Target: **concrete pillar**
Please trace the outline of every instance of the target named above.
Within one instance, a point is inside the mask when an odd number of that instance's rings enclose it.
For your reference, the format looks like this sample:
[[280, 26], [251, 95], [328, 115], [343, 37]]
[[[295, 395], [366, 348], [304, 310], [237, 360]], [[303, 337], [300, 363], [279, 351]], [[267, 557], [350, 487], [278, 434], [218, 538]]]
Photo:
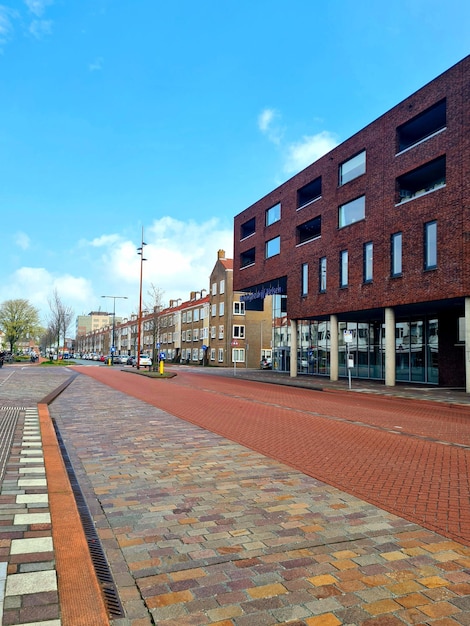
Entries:
[[395, 313], [393, 308], [387, 307], [385, 310], [385, 386], [395, 386], [396, 382], [396, 352], [395, 329]]
[[339, 363], [338, 340], [338, 320], [336, 315], [331, 315], [330, 318], [330, 381], [337, 381], [339, 377]]
[[291, 336], [290, 367], [290, 377], [297, 377], [297, 346], [298, 342], [297, 337], [297, 321], [292, 319], [290, 321]]
[[466, 393], [470, 393], [470, 297], [466, 297], [465, 300], [465, 365], [466, 387]]

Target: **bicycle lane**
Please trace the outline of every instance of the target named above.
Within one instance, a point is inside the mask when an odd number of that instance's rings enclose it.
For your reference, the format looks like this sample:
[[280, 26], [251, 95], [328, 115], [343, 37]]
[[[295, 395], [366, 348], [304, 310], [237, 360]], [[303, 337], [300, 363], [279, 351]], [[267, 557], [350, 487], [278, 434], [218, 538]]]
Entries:
[[[467, 439], [468, 426], [459, 407], [436, 406], [432, 403], [395, 399], [355, 397], [353, 403], [346, 394], [323, 394], [297, 388], [281, 389], [273, 385], [193, 374], [184, 372], [172, 379], [156, 380], [122, 371], [110, 371], [104, 368], [84, 368], [82, 372], [113, 387], [165, 410], [172, 414], [277, 460], [359, 498], [455, 540], [470, 545], [470, 450], [451, 441], [443, 442], [428, 440], [438, 418], [460, 424], [455, 440]], [[400, 417], [410, 430], [410, 434], [375, 428], [373, 411], [379, 414], [381, 423], [386, 419], [388, 425]], [[419, 438], [412, 433], [418, 415]], [[361, 424], [343, 419], [350, 413], [353, 420], [361, 418]], [[425, 427], [423, 415], [430, 414], [429, 428]], [[368, 428], [366, 420], [370, 420], [374, 428]], [[307, 405], [315, 412], [304, 411]]]

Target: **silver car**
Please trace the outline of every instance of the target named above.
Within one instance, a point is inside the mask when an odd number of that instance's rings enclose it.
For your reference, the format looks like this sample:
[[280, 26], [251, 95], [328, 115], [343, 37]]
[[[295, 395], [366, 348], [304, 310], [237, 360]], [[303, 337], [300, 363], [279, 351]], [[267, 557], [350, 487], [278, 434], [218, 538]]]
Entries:
[[[152, 365], [152, 361], [149, 355], [144, 354], [140, 354], [139, 357], [139, 366], [142, 367], [151, 367]], [[133, 364], [134, 367], [137, 363], [137, 360], [135, 360]]]

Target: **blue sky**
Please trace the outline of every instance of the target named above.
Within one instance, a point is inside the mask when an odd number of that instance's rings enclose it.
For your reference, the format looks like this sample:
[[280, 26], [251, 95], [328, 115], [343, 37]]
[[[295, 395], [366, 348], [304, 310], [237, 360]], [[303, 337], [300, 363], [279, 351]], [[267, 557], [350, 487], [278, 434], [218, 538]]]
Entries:
[[54, 289], [77, 316], [113, 306], [100, 295], [128, 296], [116, 303], [116, 315], [129, 315], [138, 310], [140, 263], [136, 250], [145, 229], [144, 299], [152, 284], [163, 292], [164, 303], [174, 298], [188, 299], [190, 291], [206, 288], [220, 247], [231, 257], [233, 217], [467, 55], [470, 41], [470, 4], [464, 0], [355, 0], [237, 0], [172, 0], [0, 0], [0, 195], [2, 255], [0, 263], [0, 301], [24, 297], [39, 309], [44, 326], [50, 314], [49, 303]]

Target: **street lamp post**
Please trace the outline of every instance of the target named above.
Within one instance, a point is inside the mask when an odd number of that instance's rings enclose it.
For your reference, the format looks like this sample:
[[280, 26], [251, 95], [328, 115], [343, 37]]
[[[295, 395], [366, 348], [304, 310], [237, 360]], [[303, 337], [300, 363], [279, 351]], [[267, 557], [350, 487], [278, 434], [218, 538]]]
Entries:
[[147, 244], [143, 240], [144, 235], [144, 231], [142, 227], [142, 231], [141, 246], [137, 250], [138, 255], [141, 257], [140, 262], [140, 278], [139, 301], [138, 324], [138, 340], [136, 360], [136, 366], [139, 371], [140, 368], [140, 358], [141, 342], [142, 310], [142, 295], [143, 273], [143, 263], [146, 259], [144, 257], [144, 248]]
[[111, 360], [111, 364], [114, 365], [115, 340], [115, 305], [116, 299], [129, 299], [125, 296], [110, 296], [104, 295], [100, 297], [104, 298], [113, 299], [113, 312], [112, 335], [112, 344], [111, 349], [110, 351], [112, 356]]

